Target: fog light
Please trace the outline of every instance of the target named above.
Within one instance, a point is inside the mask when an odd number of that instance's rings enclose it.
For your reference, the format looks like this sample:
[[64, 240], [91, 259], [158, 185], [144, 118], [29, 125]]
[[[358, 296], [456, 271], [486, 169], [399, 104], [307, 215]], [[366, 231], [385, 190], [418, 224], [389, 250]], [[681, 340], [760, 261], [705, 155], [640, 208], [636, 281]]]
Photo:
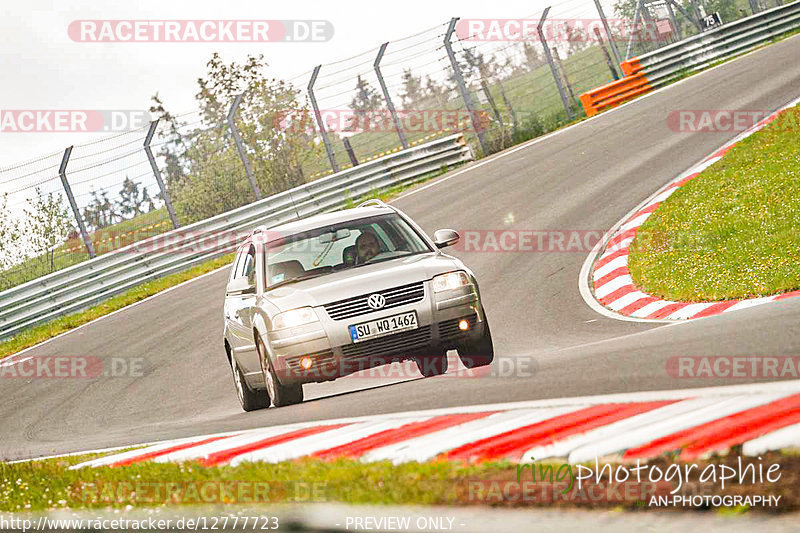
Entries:
[[458, 326], [461, 331], [466, 331], [468, 330], [470, 326], [468, 321], [464, 319], [462, 319], [461, 321], [460, 319]]
[[300, 365], [303, 369], [307, 370], [312, 366], [313, 362], [311, 358], [307, 356], [305, 356], [300, 359]]

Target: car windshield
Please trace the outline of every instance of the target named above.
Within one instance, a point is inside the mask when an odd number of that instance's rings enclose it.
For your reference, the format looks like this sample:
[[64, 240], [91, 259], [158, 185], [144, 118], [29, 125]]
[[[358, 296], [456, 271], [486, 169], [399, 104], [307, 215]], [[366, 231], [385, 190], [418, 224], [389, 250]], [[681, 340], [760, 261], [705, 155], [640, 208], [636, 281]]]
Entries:
[[279, 239], [266, 244], [266, 284], [268, 289], [293, 282], [391, 259], [433, 251], [414, 229], [397, 213], [371, 217], [358, 219], [319, 228]]

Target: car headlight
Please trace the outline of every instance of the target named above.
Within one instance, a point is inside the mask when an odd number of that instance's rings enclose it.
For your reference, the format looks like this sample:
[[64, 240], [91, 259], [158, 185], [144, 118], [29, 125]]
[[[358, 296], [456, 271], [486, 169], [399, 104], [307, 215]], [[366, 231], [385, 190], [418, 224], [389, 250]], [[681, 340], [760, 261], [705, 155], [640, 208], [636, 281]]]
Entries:
[[313, 308], [309, 307], [304, 307], [280, 313], [273, 318], [272, 324], [274, 330], [278, 330], [288, 328], [300, 326], [318, 321], [319, 320]]
[[448, 290], [456, 289], [470, 285], [470, 280], [465, 271], [456, 271], [436, 276], [432, 279], [434, 293], [437, 293]]

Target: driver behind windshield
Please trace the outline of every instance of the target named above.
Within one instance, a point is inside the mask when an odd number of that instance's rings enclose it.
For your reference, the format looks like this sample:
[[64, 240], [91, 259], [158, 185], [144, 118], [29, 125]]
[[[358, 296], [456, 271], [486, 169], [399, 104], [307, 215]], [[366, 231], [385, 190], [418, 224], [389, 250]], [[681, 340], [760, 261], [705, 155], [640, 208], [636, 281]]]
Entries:
[[356, 249], [357, 253], [356, 264], [363, 264], [369, 261], [380, 253], [380, 245], [377, 236], [372, 231], [366, 230], [356, 239]]

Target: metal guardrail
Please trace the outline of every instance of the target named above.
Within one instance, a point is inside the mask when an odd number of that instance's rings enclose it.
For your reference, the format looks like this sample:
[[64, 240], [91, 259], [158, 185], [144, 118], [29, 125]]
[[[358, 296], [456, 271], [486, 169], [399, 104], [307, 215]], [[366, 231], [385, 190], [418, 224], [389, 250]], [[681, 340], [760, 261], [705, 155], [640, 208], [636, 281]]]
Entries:
[[410, 184], [443, 167], [472, 160], [473, 156], [463, 136], [459, 133], [389, 155], [283, 192], [225, 213], [133, 244], [7, 290], [0, 293], [0, 339], [10, 337], [31, 326], [90, 306], [145, 282], [177, 272], [232, 251], [255, 226], [265, 224], [270, 228], [295, 219], [336, 209], [355, 199], [388, 187]]
[[800, 0], [761, 12], [661, 48], [652, 52], [621, 62], [625, 77], [583, 93], [579, 98], [587, 116], [592, 116], [666, 84], [685, 74], [700, 70], [715, 63], [750, 50], [790, 31], [800, 28]]
[[659, 87], [682, 75], [705, 68], [717, 62], [748, 51], [787, 32], [800, 28], [800, 0], [795, 2], [760, 12], [751, 16], [726, 24], [720, 27], [694, 36], [624, 62], [621, 65], [626, 76], [643, 72], [652, 88]]

